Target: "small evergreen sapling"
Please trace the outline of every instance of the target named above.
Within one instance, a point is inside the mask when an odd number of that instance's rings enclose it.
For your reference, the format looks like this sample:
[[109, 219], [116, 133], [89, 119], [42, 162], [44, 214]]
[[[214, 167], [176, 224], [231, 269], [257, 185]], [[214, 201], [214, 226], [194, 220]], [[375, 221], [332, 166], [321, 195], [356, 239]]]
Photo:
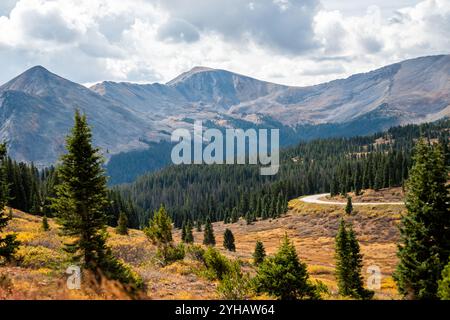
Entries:
[[116, 230], [118, 234], [123, 235], [128, 235], [128, 219], [125, 213], [124, 212], [120, 212], [119, 217], [117, 222], [117, 226]]
[[224, 248], [230, 251], [236, 251], [234, 235], [233, 235], [232, 231], [227, 228], [224, 233], [224, 237], [223, 244]]
[[215, 246], [216, 243], [214, 234], [213, 227], [210, 220], [208, 219], [206, 223], [204, 231], [204, 235], [203, 244], [206, 245]]
[[351, 196], [347, 196], [347, 201], [345, 209], [346, 214], [351, 215], [353, 213], [353, 209], [352, 198]]
[[274, 257], [267, 257], [259, 266], [255, 280], [255, 287], [257, 292], [262, 293], [266, 293], [279, 299], [286, 300], [292, 300], [309, 298], [312, 299], [317, 299], [321, 298], [316, 289], [315, 285], [310, 282], [306, 264], [300, 261], [296, 252], [295, 248], [286, 235], [278, 251]]
[[253, 260], [255, 265], [257, 265], [261, 264], [264, 260], [266, 256], [266, 254], [264, 246], [262, 242], [261, 241], [257, 241], [255, 247], [255, 249], [253, 255]]
[[49, 231], [50, 229], [50, 228], [47, 217], [45, 214], [42, 219], [42, 227], [43, 231]]

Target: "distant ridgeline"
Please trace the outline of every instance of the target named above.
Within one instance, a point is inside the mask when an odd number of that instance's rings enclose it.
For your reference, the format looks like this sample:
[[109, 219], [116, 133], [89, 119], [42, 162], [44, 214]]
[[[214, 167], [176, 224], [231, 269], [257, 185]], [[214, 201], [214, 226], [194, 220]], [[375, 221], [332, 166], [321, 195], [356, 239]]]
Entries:
[[[367, 188], [379, 188], [402, 185], [408, 174], [408, 170], [411, 165], [411, 153], [415, 140], [422, 135], [433, 142], [449, 140], [450, 119], [445, 119], [431, 124], [413, 125], [392, 128], [385, 132], [363, 137], [320, 139], [301, 143], [296, 146], [282, 150], [280, 157], [281, 168], [276, 176], [261, 176], [258, 165], [188, 165], [172, 166], [141, 176], [133, 183], [113, 187], [109, 193], [110, 206], [108, 208], [109, 224], [115, 227], [120, 211], [127, 214], [130, 228], [138, 228], [147, 224], [151, 213], [163, 203], [172, 217], [176, 227], [180, 227], [187, 219], [196, 223], [204, 223], [208, 218], [212, 221], [235, 221], [242, 216], [250, 223], [257, 218], [270, 218], [279, 216], [287, 210], [287, 200], [298, 196], [325, 192], [342, 193]], [[35, 166], [16, 162], [10, 159], [4, 164], [10, 187], [10, 206], [33, 214], [53, 216], [49, 198], [54, 197], [54, 188], [58, 181], [54, 167], [39, 171]], [[148, 166], [163, 166], [162, 162], [155, 161]], [[448, 163], [450, 158], [447, 144], [445, 144]], [[168, 157], [170, 153], [169, 143], [166, 147]], [[118, 161], [114, 170], [120, 170]]]
[[411, 152], [415, 141], [421, 135], [433, 141], [448, 141], [450, 124], [450, 120], [446, 119], [431, 124], [413, 125], [392, 128], [385, 132], [363, 137], [321, 139], [301, 143], [294, 147], [283, 150], [280, 156], [280, 172], [274, 176], [261, 176], [258, 165], [190, 165], [170, 166], [159, 171], [141, 176], [133, 183], [115, 187], [125, 199], [129, 199], [146, 214], [138, 220], [146, 222], [151, 212], [164, 203], [172, 217], [176, 227], [180, 227], [186, 220], [203, 224], [208, 218], [214, 221], [234, 221], [243, 216], [250, 223], [257, 218], [266, 218], [275, 217], [286, 211], [287, 200], [298, 196], [325, 192], [342, 193], [368, 188], [376, 189], [402, 185], [408, 174], [408, 170], [411, 165]]

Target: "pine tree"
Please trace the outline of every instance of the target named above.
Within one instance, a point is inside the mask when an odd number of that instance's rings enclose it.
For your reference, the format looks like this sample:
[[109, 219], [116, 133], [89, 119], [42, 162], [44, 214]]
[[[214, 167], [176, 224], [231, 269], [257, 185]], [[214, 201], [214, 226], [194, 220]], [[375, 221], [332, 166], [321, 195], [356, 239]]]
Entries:
[[196, 228], [197, 232], [201, 232], [202, 230], [202, 224], [200, 220], [197, 220], [196, 225], [197, 223]]
[[172, 234], [172, 221], [167, 212], [164, 205], [162, 203], [158, 211], [155, 211], [152, 219], [150, 219], [148, 227], [144, 228], [144, 232], [151, 242], [156, 245], [166, 246], [172, 243], [173, 239]]
[[193, 230], [191, 222], [190, 223], [189, 219], [184, 228], [185, 228], [185, 233], [184, 242], [187, 243], [193, 243], [194, 241]]
[[266, 254], [264, 246], [262, 242], [261, 241], [257, 241], [255, 247], [255, 249], [253, 255], [253, 260], [255, 265], [257, 265], [261, 264], [264, 260], [266, 256]]
[[362, 172], [360, 164], [358, 162], [356, 169], [354, 183], [355, 196], [356, 194], [357, 196], [361, 194], [361, 192], [363, 181], [362, 182], [363, 177], [362, 176]]
[[117, 222], [117, 226], [116, 230], [118, 234], [123, 235], [128, 235], [128, 220], [127, 216], [124, 212], [120, 212], [119, 217]]
[[258, 293], [267, 293], [279, 299], [286, 300], [292, 300], [308, 298], [319, 299], [315, 286], [310, 282], [306, 264], [300, 261], [296, 252], [295, 248], [286, 235], [278, 251], [275, 256], [266, 258], [259, 266], [255, 280], [255, 288]]
[[347, 226], [343, 219], [341, 219], [335, 242], [336, 276], [338, 284], [339, 292], [342, 296], [349, 296], [358, 299], [371, 299], [374, 292], [364, 289], [361, 272], [363, 264], [358, 241], [351, 225]]
[[181, 228], [181, 241], [184, 242], [185, 242], [186, 236], [186, 222], [184, 221]]
[[363, 257], [360, 251], [360, 247], [351, 223], [348, 227], [348, 241], [350, 256], [350, 269], [352, 270], [351, 279], [351, 286], [353, 290], [353, 297], [360, 299], [372, 299], [374, 292], [364, 288], [362, 274], [363, 261]]
[[438, 282], [438, 297], [443, 300], [450, 300], [450, 261], [443, 270], [441, 279]]
[[42, 219], [42, 227], [43, 231], [47, 231], [51, 229], [50, 228], [47, 217], [45, 214]]
[[208, 245], [215, 246], [216, 243], [214, 234], [213, 227], [210, 220], [208, 218], [204, 229], [204, 236], [203, 243], [204, 245]]
[[446, 182], [448, 174], [444, 156], [440, 144], [434, 147], [426, 144], [424, 140], [420, 139], [417, 144], [413, 159], [414, 163], [410, 171], [410, 176], [406, 185], [406, 202], [407, 214], [403, 216], [400, 227], [401, 243], [398, 250], [399, 263], [394, 276], [401, 294], [408, 298], [417, 299], [436, 299], [439, 279], [450, 255], [450, 221], [449, 217], [450, 213], [449, 203], [450, 199]]
[[337, 283], [338, 284], [339, 294], [343, 296], [350, 296], [352, 292], [351, 287], [351, 270], [349, 264], [349, 259], [350, 255], [348, 243], [348, 235], [345, 223], [343, 219], [341, 219], [339, 226], [338, 232], [335, 239], [335, 251], [336, 267], [335, 267]]
[[[9, 188], [8, 184], [6, 180], [5, 163], [6, 157], [6, 144], [0, 144], [0, 234], [11, 219], [9, 215], [7, 215], [4, 209], [8, 202], [9, 198]], [[2, 257], [9, 261], [11, 260], [20, 243], [16, 240], [17, 234], [9, 234], [4, 237], [0, 236], [0, 257]], [[12, 212], [11, 208], [9, 212]]]
[[57, 195], [52, 204], [58, 215], [58, 221], [61, 225], [63, 233], [76, 239], [72, 244], [66, 244], [66, 250], [74, 255], [75, 260], [83, 259], [85, 267], [94, 270], [98, 267], [97, 243], [102, 243], [103, 238], [102, 231], [104, 231], [106, 218], [104, 210], [107, 204], [106, 193], [106, 179], [102, 167], [103, 163], [98, 149], [92, 147], [91, 142], [92, 138], [91, 131], [87, 124], [85, 116], [76, 111], [75, 118], [75, 125], [72, 130], [71, 135], [67, 137], [67, 147], [68, 153], [62, 156], [62, 164], [58, 169], [58, 175], [61, 180], [61, 184], [57, 186]]
[[224, 248], [230, 251], [236, 251], [234, 235], [233, 235], [232, 231], [227, 228], [224, 233], [223, 238], [224, 236], [223, 243]]
[[239, 216], [238, 211], [236, 207], [235, 206], [232, 210], [231, 217], [231, 223], [235, 223], [238, 222], [239, 218]]
[[345, 208], [345, 212], [349, 215], [351, 215], [353, 211], [352, 198], [351, 196], [347, 196], [347, 203]]
[[85, 116], [75, 111], [75, 124], [71, 133], [67, 138], [66, 145], [67, 154], [62, 156], [62, 162], [58, 170], [58, 178], [61, 182], [56, 188], [56, 196], [53, 200], [52, 206], [55, 211], [63, 233], [73, 239], [71, 243], [66, 243], [65, 250], [70, 253], [75, 262], [82, 262], [83, 266], [98, 276], [102, 274], [107, 278], [117, 280], [130, 287], [130, 291], [134, 292], [142, 287], [142, 280], [133, 273], [112, 255], [112, 251], [106, 244], [106, 224], [107, 218], [105, 211], [108, 202], [107, 197], [106, 177], [104, 173], [102, 158], [99, 154], [99, 149], [92, 147], [92, 135]]
[[383, 164], [378, 164], [376, 171], [375, 177], [374, 186], [373, 185], [374, 190], [378, 190], [382, 188], [383, 188], [384, 182], [384, 175]]

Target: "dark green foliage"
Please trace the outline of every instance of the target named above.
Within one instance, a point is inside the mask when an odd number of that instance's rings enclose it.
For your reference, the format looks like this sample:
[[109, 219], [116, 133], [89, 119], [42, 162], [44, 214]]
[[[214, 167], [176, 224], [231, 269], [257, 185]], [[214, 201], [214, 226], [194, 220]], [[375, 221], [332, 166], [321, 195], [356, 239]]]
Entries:
[[224, 237], [223, 244], [224, 248], [230, 251], [236, 251], [235, 242], [234, 236], [232, 232], [227, 228], [224, 232]]
[[406, 187], [406, 202], [407, 214], [401, 219], [400, 231], [401, 237], [398, 252], [399, 262], [395, 275], [395, 279], [398, 285], [399, 292], [407, 298], [414, 299], [437, 299], [438, 282], [447, 263], [450, 255], [450, 210], [449, 206], [450, 198], [446, 182], [448, 178], [448, 172], [445, 161], [445, 156], [441, 145], [430, 146], [424, 139], [420, 139], [416, 146], [414, 157], [414, 163]]
[[128, 233], [128, 219], [125, 213], [123, 212], [121, 212], [118, 220], [116, 230], [118, 234], [123, 235], [127, 235]]
[[[5, 206], [7, 205], [9, 198], [9, 186], [6, 179], [5, 170], [6, 148], [6, 144], [0, 144], [0, 234], [8, 223], [11, 218], [10, 216], [6, 214]], [[0, 256], [7, 260], [5, 261], [10, 261], [14, 253], [17, 249], [20, 243], [16, 239], [16, 234], [9, 234], [5, 236], [0, 236]], [[12, 216], [12, 212], [10, 208], [10, 212]]]
[[346, 214], [351, 215], [353, 212], [352, 198], [351, 196], [347, 196], [347, 201], [345, 209]]
[[287, 236], [285, 236], [282, 244], [275, 256], [266, 258], [260, 265], [258, 269], [257, 274], [254, 280], [257, 292], [262, 293], [266, 293], [279, 299], [286, 300], [292, 300], [309, 298], [314, 299], [319, 299], [315, 286], [310, 282], [306, 264], [302, 263], [298, 257], [294, 246], [289, 240]]
[[230, 300], [242, 300], [246, 299], [251, 291], [251, 282], [250, 278], [248, 274], [244, 274], [241, 269], [240, 261], [231, 261], [229, 269], [227, 273], [223, 275], [222, 279], [217, 287], [217, 291], [221, 299]]
[[192, 259], [200, 262], [205, 263], [205, 249], [203, 249], [203, 247], [199, 245], [192, 245], [187, 247], [187, 252]]
[[75, 124], [70, 135], [67, 137], [66, 154], [62, 156], [60, 165], [57, 170], [59, 184], [56, 187], [56, 197], [52, 201], [52, 207], [55, 211], [63, 233], [75, 240], [65, 244], [65, 250], [71, 254], [74, 261], [82, 263], [85, 268], [99, 275], [103, 275], [110, 279], [118, 280], [125, 284], [136, 288], [141, 286], [142, 282], [136, 275], [131, 275], [128, 269], [112, 255], [110, 248], [106, 244], [106, 225], [107, 217], [105, 211], [107, 204], [106, 178], [103, 169], [103, 163], [98, 149], [92, 147], [92, 135], [85, 116], [76, 111], [75, 116]]
[[51, 229], [50, 228], [47, 217], [45, 214], [42, 219], [42, 227], [43, 231], [47, 231]]
[[[410, 157], [414, 139], [419, 137], [420, 131], [425, 132], [430, 138], [449, 137], [445, 129], [449, 126], [450, 119], [433, 124], [415, 125], [392, 128], [388, 132], [362, 137], [323, 139], [305, 142], [281, 151], [280, 156], [280, 170], [276, 176], [261, 176], [258, 166], [246, 165], [187, 165], [171, 166], [154, 173], [144, 175], [131, 184], [118, 187], [124, 198], [132, 200], [145, 216], [158, 207], [160, 203], [165, 203], [176, 228], [180, 228], [185, 220], [204, 223], [208, 217], [212, 222], [223, 221], [234, 223], [249, 212], [248, 220], [275, 218], [287, 211], [287, 200], [303, 195], [329, 192], [345, 194], [352, 191], [358, 192], [359, 188], [374, 188], [377, 179], [377, 188], [392, 186], [401, 186], [407, 176], [411, 161]], [[384, 138], [386, 143], [374, 143], [378, 138]], [[148, 217], [140, 219], [146, 221]]]
[[154, 212], [153, 218], [150, 219], [149, 226], [144, 229], [144, 232], [151, 242], [158, 246], [157, 257], [159, 258], [162, 265], [166, 265], [176, 261], [184, 259], [185, 253], [185, 249], [183, 244], [180, 244], [174, 247], [172, 233], [172, 222], [166, 210], [164, 205], [161, 205], [159, 210]]
[[170, 244], [173, 240], [172, 235], [172, 222], [166, 210], [164, 205], [161, 205], [158, 211], [155, 211], [152, 219], [150, 219], [149, 226], [144, 229], [144, 232], [153, 244], [160, 245], [166, 245]]
[[[5, 166], [6, 176], [10, 189], [9, 193], [10, 197], [9, 204], [12, 207], [31, 214], [38, 215], [46, 215], [50, 217], [54, 216], [54, 210], [51, 205], [51, 199], [56, 197], [56, 193], [55, 186], [59, 184], [59, 179], [54, 167], [50, 167], [39, 171], [33, 164], [18, 163], [9, 158], [5, 159]], [[108, 198], [108, 204], [105, 209], [107, 217], [107, 224], [116, 227], [120, 212], [124, 212], [129, 218], [129, 225], [133, 228], [139, 228], [147, 223], [144, 219], [143, 210], [134, 205], [130, 199], [124, 199], [117, 190], [108, 190], [107, 194]]]
[[443, 300], [450, 300], [450, 261], [445, 267], [442, 272], [442, 276], [438, 283], [438, 297]]
[[128, 227], [138, 229], [145, 227], [148, 222], [148, 218], [143, 212], [143, 210], [138, 207], [129, 199], [125, 199], [117, 190], [113, 189], [114, 190], [108, 190], [108, 205], [106, 211], [108, 218], [108, 225], [113, 227], [117, 226], [119, 219], [120, 214], [123, 213], [125, 214], [128, 220]]
[[161, 246], [158, 247], [157, 256], [160, 260], [160, 264], [164, 266], [170, 264], [179, 260], [183, 260], [185, 256], [185, 246], [181, 243], [176, 246], [172, 244]]
[[351, 225], [347, 226], [343, 219], [342, 219], [339, 226], [338, 233], [336, 237], [335, 251], [336, 265], [336, 276], [340, 295], [352, 297], [358, 299], [371, 299], [374, 293], [364, 288], [361, 272], [363, 264], [363, 258], [360, 252], [360, 249], [358, 241]]
[[206, 245], [215, 246], [216, 243], [214, 234], [213, 227], [210, 220], [208, 219], [205, 226], [204, 231], [204, 235], [203, 244]]
[[262, 242], [261, 241], [257, 241], [255, 247], [255, 249], [253, 255], [253, 260], [255, 265], [257, 265], [261, 264], [264, 260], [266, 256], [266, 254], [264, 246]]
[[190, 221], [188, 221], [183, 227], [182, 231], [182, 235], [181, 240], [186, 243], [193, 243], [194, 241], [194, 236], [192, 232], [192, 225]]
[[208, 247], [204, 254], [204, 263], [207, 269], [209, 277], [212, 279], [222, 280], [225, 275], [230, 272], [231, 264], [229, 260], [224, 256], [216, 249], [212, 247]]

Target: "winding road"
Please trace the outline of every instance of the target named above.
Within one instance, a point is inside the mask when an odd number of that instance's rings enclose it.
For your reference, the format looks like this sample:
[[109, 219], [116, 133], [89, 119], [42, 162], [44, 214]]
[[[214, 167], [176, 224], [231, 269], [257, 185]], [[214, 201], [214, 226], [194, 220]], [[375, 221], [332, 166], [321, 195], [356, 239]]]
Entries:
[[[320, 194], [312, 195], [301, 198], [299, 198], [300, 200], [306, 203], [322, 204], [329, 205], [344, 205], [347, 203], [345, 202], [340, 202], [325, 200], [321, 200], [319, 199], [331, 195], [328, 193], [323, 193], [325, 194]], [[352, 206], [369, 205], [373, 206], [376, 205], [404, 205], [404, 202], [352, 202]]]

